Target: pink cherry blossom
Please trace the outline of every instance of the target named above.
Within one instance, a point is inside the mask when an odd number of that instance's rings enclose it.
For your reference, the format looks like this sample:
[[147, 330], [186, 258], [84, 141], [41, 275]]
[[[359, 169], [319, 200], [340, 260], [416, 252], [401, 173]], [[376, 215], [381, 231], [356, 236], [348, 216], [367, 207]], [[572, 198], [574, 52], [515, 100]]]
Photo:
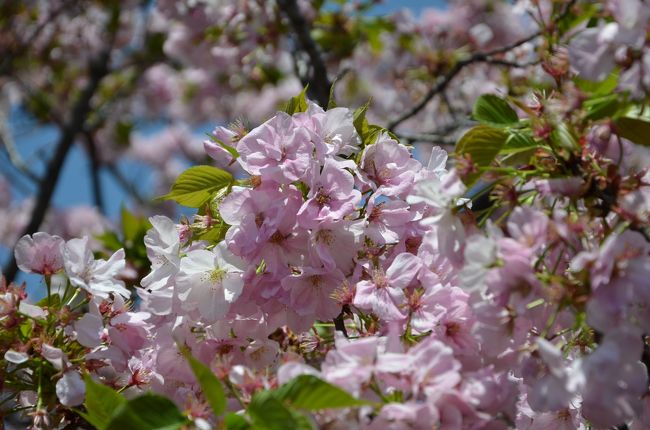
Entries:
[[356, 293], [353, 304], [363, 309], [371, 310], [381, 318], [389, 321], [402, 319], [406, 316], [400, 308], [407, 301], [403, 291], [415, 278], [422, 266], [421, 261], [414, 255], [407, 253], [402, 253], [396, 257], [386, 272], [381, 267], [373, 269], [370, 280], [364, 280], [357, 283], [356, 288]]
[[243, 137], [237, 144], [237, 149], [240, 155], [238, 162], [250, 175], [260, 175], [281, 184], [286, 184], [305, 178], [310, 164], [311, 154], [313, 148], [308, 131], [304, 128], [295, 127], [293, 118], [285, 113], [279, 113], [272, 118]]
[[197, 308], [201, 317], [209, 321], [214, 321], [226, 315], [228, 311], [230, 304], [237, 300], [242, 291], [244, 281], [242, 277], [243, 267], [242, 262], [227, 249], [225, 243], [221, 243], [211, 251], [201, 249], [189, 251], [186, 257], [181, 259], [180, 268], [176, 283], [177, 292], [182, 308], [188, 310]]
[[43, 232], [38, 232], [31, 236], [25, 234], [17, 243], [14, 250], [18, 267], [24, 272], [51, 275], [58, 272], [62, 269], [64, 264], [61, 252], [61, 247], [64, 243], [63, 239], [57, 236], [52, 236]]

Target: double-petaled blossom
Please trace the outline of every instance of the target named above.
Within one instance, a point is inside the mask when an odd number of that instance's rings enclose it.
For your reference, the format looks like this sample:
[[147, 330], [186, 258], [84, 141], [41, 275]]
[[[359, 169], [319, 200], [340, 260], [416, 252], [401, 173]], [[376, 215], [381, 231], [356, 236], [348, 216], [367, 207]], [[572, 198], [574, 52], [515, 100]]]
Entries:
[[239, 141], [236, 148], [240, 155], [238, 160], [243, 169], [251, 175], [259, 175], [266, 179], [282, 184], [288, 184], [294, 181], [302, 179], [307, 175], [311, 159], [311, 154], [314, 148], [309, 132], [305, 127], [297, 127], [292, 116], [281, 112], [246, 135]]
[[402, 319], [406, 316], [402, 308], [406, 301], [404, 290], [416, 277], [422, 267], [422, 263], [417, 256], [409, 253], [402, 253], [395, 258], [387, 270], [377, 267], [372, 269], [369, 280], [363, 280], [357, 283], [354, 304], [362, 309], [370, 310], [382, 319], [389, 321]]
[[334, 291], [341, 286], [344, 279], [343, 275], [338, 269], [317, 268], [306, 267], [298, 274], [292, 275], [285, 277], [282, 281], [282, 285], [289, 293], [290, 305], [300, 316], [315, 316], [316, 319], [323, 320], [329, 320], [335, 318], [340, 312], [340, 307], [331, 297]]
[[354, 112], [348, 108], [338, 107], [324, 111], [318, 106], [311, 104], [309, 110], [305, 115], [309, 117], [310, 123], [307, 127], [311, 131], [317, 154], [320, 161], [325, 161], [329, 159], [335, 159], [336, 156], [348, 156], [359, 151], [360, 147], [361, 141], [353, 122], [354, 118]]
[[422, 167], [418, 161], [412, 158], [407, 148], [391, 138], [388, 134], [382, 133], [374, 144], [366, 147], [363, 153], [360, 166], [361, 172], [360, 182], [374, 191], [377, 195], [390, 196], [406, 196], [412, 188], [417, 173]]
[[346, 170], [342, 164], [328, 158], [319, 172], [313, 172], [312, 178], [309, 182], [310, 190], [306, 200], [298, 212], [298, 223], [304, 228], [314, 228], [319, 222], [327, 220], [333, 221], [342, 219], [354, 211], [361, 199], [361, 193], [354, 188], [354, 178], [351, 173]]

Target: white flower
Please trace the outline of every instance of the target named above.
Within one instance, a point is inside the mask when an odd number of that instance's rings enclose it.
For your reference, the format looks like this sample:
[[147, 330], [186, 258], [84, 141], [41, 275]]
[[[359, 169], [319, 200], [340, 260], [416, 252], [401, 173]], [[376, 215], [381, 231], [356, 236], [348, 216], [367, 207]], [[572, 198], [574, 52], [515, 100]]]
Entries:
[[484, 279], [496, 259], [497, 246], [494, 239], [480, 235], [473, 235], [468, 238], [464, 251], [465, 264], [460, 273], [460, 286], [468, 291], [479, 291], [483, 289], [484, 285]]
[[460, 180], [454, 170], [447, 172], [438, 168], [433, 161], [434, 168], [439, 170], [432, 170], [436, 174], [423, 179], [416, 183], [413, 193], [407, 197], [407, 202], [410, 204], [424, 203], [431, 207], [440, 211], [447, 209], [451, 209], [458, 197], [462, 196], [466, 190], [465, 186]]
[[6, 351], [4, 355], [4, 359], [9, 362], [15, 364], [21, 364], [25, 362], [29, 359], [29, 355], [23, 352], [19, 352], [12, 349], [10, 349]]
[[201, 316], [207, 320], [214, 321], [224, 317], [227, 313], [231, 304], [238, 298], [242, 291], [244, 283], [242, 276], [242, 268], [244, 263], [227, 250], [225, 243], [221, 242], [211, 251], [201, 249], [189, 251], [186, 257], [182, 259], [176, 285], [179, 299], [183, 308], [187, 310], [198, 309]]
[[153, 227], [147, 233], [144, 240], [147, 251], [148, 257], [152, 264], [150, 273], [142, 280], [141, 285], [145, 288], [152, 290], [157, 290], [164, 289], [168, 284], [170, 277], [173, 277], [178, 271], [180, 263], [180, 259], [179, 255], [180, 245], [179, 235], [175, 225], [172, 220], [164, 216], [154, 216], [149, 219]]
[[70, 407], [79, 405], [83, 403], [85, 395], [85, 384], [79, 373], [77, 371], [69, 370], [63, 374], [63, 376], [56, 384], [56, 394], [62, 404]]
[[118, 273], [125, 268], [125, 254], [123, 249], [118, 250], [107, 260], [95, 260], [91, 249], [89, 245], [89, 240], [87, 236], [80, 239], [72, 239], [64, 244], [62, 249], [65, 269], [72, 285], [83, 288], [95, 296], [102, 298], [108, 298], [110, 293], [120, 294], [126, 298], [130, 297], [130, 292], [125, 287], [123, 282], [116, 279]]
[[350, 109], [337, 107], [326, 111], [322, 122], [322, 133], [327, 144], [332, 146], [332, 154], [338, 154], [349, 155], [359, 151], [360, 139], [353, 123], [353, 113]]

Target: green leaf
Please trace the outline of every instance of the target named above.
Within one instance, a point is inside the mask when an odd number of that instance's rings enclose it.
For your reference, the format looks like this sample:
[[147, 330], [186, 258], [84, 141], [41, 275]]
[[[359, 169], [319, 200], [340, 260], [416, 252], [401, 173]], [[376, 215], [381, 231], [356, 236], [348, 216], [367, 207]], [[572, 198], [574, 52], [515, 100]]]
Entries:
[[85, 381], [86, 395], [84, 404], [86, 412], [79, 412], [83, 418], [99, 430], [105, 430], [108, 426], [108, 424], [115, 411], [127, 402], [125, 398], [109, 387], [94, 381], [90, 376], [86, 376]]
[[132, 213], [124, 206], [121, 207], [121, 220], [123, 233], [125, 242], [132, 244], [140, 239], [142, 239], [146, 233], [146, 231], [152, 227], [148, 220], [146, 218], [137, 216]]
[[223, 170], [210, 166], [203, 165], [192, 167], [183, 172], [172, 186], [171, 192], [159, 198], [166, 200], [173, 200], [185, 206], [196, 208], [200, 207], [210, 200], [213, 194], [232, 183], [233, 179], [231, 174]]
[[363, 406], [369, 403], [356, 398], [344, 390], [327, 382], [313, 375], [300, 375], [275, 390], [275, 395], [283, 401], [287, 402], [294, 407], [311, 411], [326, 409], [342, 408]]
[[195, 234], [193, 237], [194, 240], [202, 240], [214, 243], [217, 243], [223, 240], [228, 230], [229, 226], [225, 224], [222, 226], [215, 226], [204, 230]]
[[109, 250], [116, 251], [124, 247], [120, 239], [115, 232], [111, 231], [106, 232], [96, 236], [97, 240], [105, 247]]
[[251, 429], [251, 425], [243, 416], [233, 413], [227, 413], [224, 418], [224, 422], [228, 430], [244, 430]]
[[299, 112], [303, 112], [307, 111], [308, 107], [306, 93], [309, 85], [306, 85], [300, 94], [290, 99], [284, 107], [283, 111], [290, 115], [292, 115]]
[[289, 429], [302, 430], [312, 430], [313, 426], [305, 416], [287, 407], [271, 391], [263, 391], [255, 394], [252, 399], [247, 410], [248, 414], [252, 420], [253, 428], [257, 430], [285, 430]]
[[47, 296], [37, 302], [36, 305], [43, 308], [48, 307], [52, 309], [60, 309], [61, 307], [61, 296], [58, 294], [51, 294], [49, 297]]
[[380, 135], [385, 132], [392, 138], [397, 141], [400, 141], [395, 134], [380, 126], [369, 124], [365, 116], [369, 107], [371, 101], [356, 109], [353, 115], [353, 124], [362, 141], [364, 147], [375, 143]]
[[190, 422], [180, 411], [171, 400], [159, 395], [148, 393], [132, 399], [127, 402], [122, 404], [115, 412], [108, 423], [105, 427], [106, 430], [178, 430]]
[[576, 137], [566, 123], [559, 123], [552, 132], [550, 136], [552, 141], [560, 147], [572, 152], [578, 150], [579, 148]]
[[607, 117], [612, 117], [618, 112], [623, 105], [619, 98], [619, 94], [612, 94], [604, 96], [598, 97], [584, 101], [584, 106], [587, 112], [586, 119], [593, 120], [598, 120]]
[[353, 124], [358, 134], [362, 136], [367, 133], [368, 125], [367, 119], [365, 117], [370, 104], [370, 100], [363, 105], [355, 110], [353, 114]]
[[190, 365], [195, 376], [201, 387], [203, 394], [210, 405], [215, 415], [219, 416], [225, 411], [226, 403], [226, 397], [221, 383], [209, 368], [191, 355], [187, 348], [183, 348], [183, 354]]
[[26, 340], [30, 338], [33, 328], [33, 322], [29, 319], [25, 319], [19, 326], [19, 332], [23, 340]]
[[513, 153], [527, 150], [541, 146], [527, 133], [515, 130], [511, 130], [507, 138], [504, 146], [501, 151], [501, 153]]
[[474, 105], [472, 113], [472, 117], [479, 122], [500, 126], [512, 125], [518, 123], [519, 119], [517, 113], [510, 106], [507, 101], [493, 94], [485, 94], [480, 96]]
[[609, 95], [615, 90], [618, 84], [619, 72], [616, 70], [611, 73], [604, 80], [597, 82], [591, 81], [578, 77], [573, 79], [579, 89], [585, 92], [596, 96]]
[[619, 136], [627, 139], [637, 144], [645, 146], [650, 146], [650, 122], [635, 118], [623, 117], [615, 121], [617, 133]]
[[496, 156], [503, 147], [508, 137], [507, 133], [497, 128], [485, 125], [478, 125], [466, 132], [460, 139], [456, 146], [456, 154], [461, 155], [469, 154], [474, 163], [481, 167], [485, 167], [490, 165]]

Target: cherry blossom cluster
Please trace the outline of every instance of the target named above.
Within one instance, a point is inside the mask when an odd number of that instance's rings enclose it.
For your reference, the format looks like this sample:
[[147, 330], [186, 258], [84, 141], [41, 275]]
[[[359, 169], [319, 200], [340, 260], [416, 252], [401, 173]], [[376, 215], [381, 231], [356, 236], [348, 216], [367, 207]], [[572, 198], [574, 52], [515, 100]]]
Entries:
[[[364, 57], [369, 84], [389, 80], [380, 65], [401, 57], [397, 70], [406, 74], [427, 58], [427, 40], [458, 51], [470, 43], [486, 52], [520, 38], [542, 38], [544, 51], [530, 69], [544, 91], [501, 84], [491, 67], [530, 56], [537, 44], [475, 58], [488, 63], [457, 72], [487, 77], [464, 97], [451, 92], [456, 103], [475, 105], [452, 154], [433, 146], [426, 164], [394, 132], [369, 123], [368, 108], [321, 107], [305, 98], [306, 89], [261, 125], [249, 128], [241, 122], [215, 128], [204, 142], [187, 145], [188, 129], [175, 125], [173, 133], [137, 141], [130, 150], [175, 177], [179, 172], [170, 160], [177, 149], [211, 163], [183, 171], [165, 197], [198, 210], [190, 219], [151, 215], [135, 245], [136, 234], [97, 237], [94, 229], [65, 232], [37, 233], [21, 237], [13, 250], [20, 270], [42, 277], [43, 300], [29, 301], [24, 286], [0, 285], [0, 415], [22, 419], [34, 428], [65, 428], [93, 424], [94, 384], [133, 401], [153, 393], [171, 400], [186, 425], [198, 428], [256, 428], [261, 400], [272, 398], [273, 419], [290, 421], [284, 427], [384, 429], [644, 429], [650, 427], [649, 357], [650, 195], [646, 66], [650, 6], [637, 0], [620, 0], [599, 4], [530, 2], [515, 8], [493, 7], [496, 22], [482, 18], [492, 4], [453, 2], [451, 12], [429, 13], [417, 27], [418, 41], [408, 44], [408, 17], [404, 17], [384, 58]], [[254, 74], [266, 51], [257, 50], [249, 30], [264, 26], [275, 28], [265, 2], [236, 2], [222, 8], [203, 3], [158, 2], [156, 8], [174, 26], [163, 50], [183, 62], [213, 69], [230, 64]], [[325, 382], [348, 402], [308, 409], [305, 403], [283, 404], [279, 392], [306, 374]], [[220, 44], [205, 57], [188, 48], [200, 38], [209, 32]], [[500, 24], [531, 18], [542, 31], [537, 37]], [[405, 92], [385, 101], [378, 111], [405, 108], [413, 95]], [[450, 122], [456, 114], [440, 94], [441, 102], [419, 112], [430, 116], [445, 104]], [[21, 214], [0, 188], [0, 211]], [[208, 391], [194, 359], [218, 382]], [[164, 94], [167, 69], [150, 79]], [[440, 120], [412, 117], [414, 131]], [[213, 29], [211, 20], [227, 17], [229, 25]], [[209, 103], [196, 110], [197, 120], [211, 110]], [[208, 102], [220, 91], [201, 88]], [[301, 4], [307, 18], [316, 20], [307, 4]], [[214, 405], [221, 389], [225, 406]], [[264, 48], [276, 49], [271, 34]], [[418, 81], [410, 91], [426, 90]], [[411, 49], [401, 58], [402, 42]]]
[[[83, 403], [85, 388], [81, 375], [86, 373], [131, 397], [150, 389], [171, 398], [201, 426], [221, 425], [209, 408], [183, 353], [186, 348], [226, 384], [231, 411], [242, 409], [255, 394], [303, 374], [315, 375], [371, 403], [344, 413], [327, 412], [313, 417], [322, 426], [354, 424], [360, 428], [587, 428], [606, 428], [627, 422], [640, 429], [647, 425], [647, 369], [642, 360], [648, 325], [645, 280], [650, 269], [650, 245], [636, 216], [624, 204], [632, 199], [636, 212], [648, 210], [647, 167], [617, 165], [595, 140], [584, 145], [576, 177], [551, 179], [527, 175], [495, 176], [493, 217], [482, 217], [467, 187], [467, 160], [448, 171], [448, 153], [435, 147], [426, 166], [413, 158], [410, 149], [383, 130], [370, 137], [364, 130], [363, 111], [338, 107], [325, 111], [311, 102], [303, 112], [279, 113], [251, 131], [218, 127], [204, 147], [219, 165], [237, 164], [245, 174], [220, 190], [190, 224], [155, 215], [144, 241], [152, 269], [133, 292], [124, 287], [126, 257], [122, 249], [102, 260], [92, 254], [88, 238], [68, 240], [42, 233], [20, 239], [15, 251], [21, 270], [44, 275], [48, 288], [58, 288], [58, 303], [28, 304], [23, 289], [3, 287], [3, 323], [8, 327], [31, 325], [35, 338], [16, 336], [5, 339], [7, 370], [17, 378], [35, 380], [32, 364], [53, 377], [60, 410], [56, 413], [36, 390], [18, 390], [21, 406], [34, 408], [33, 425], [70, 420], [65, 408]], [[609, 171], [622, 184], [640, 178], [636, 185], [617, 189], [617, 211], [595, 213], [587, 181], [597, 168]], [[626, 146], [647, 157], [647, 151], [626, 140]], [[218, 236], [203, 240], [206, 231], [218, 231]]]

